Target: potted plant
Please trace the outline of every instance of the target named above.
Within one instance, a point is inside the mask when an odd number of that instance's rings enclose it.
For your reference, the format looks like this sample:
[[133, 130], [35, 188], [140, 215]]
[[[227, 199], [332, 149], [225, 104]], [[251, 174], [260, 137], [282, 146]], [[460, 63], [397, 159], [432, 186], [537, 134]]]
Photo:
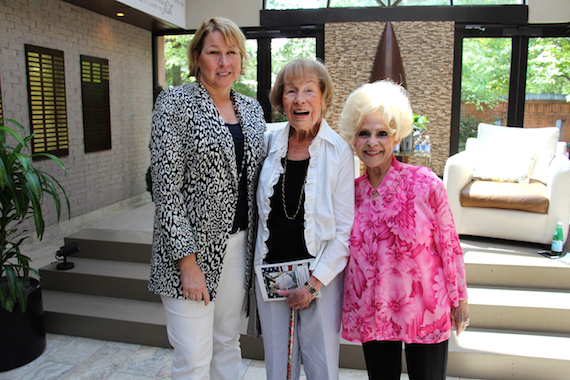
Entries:
[[[38, 272], [30, 266], [30, 258], [22, 254], [20, 248], [25, 239], [29, 237], [26, 230], [22, 228], [22, 222], [32, 218], [39, 241], [43, 236], [45, 226], [41, 206], [44, 197], [52, 198], [55, 203], [58, 222], [61, 214], [61, 202], [59, 193], [61, 189], [69, 215], [70, 208], [68, 199], [62, 186], [53, 176], [34, 167], [32, 163], [33, 158], [40, 156], [54, 161], [65, 171], [64, 165], [59, 158], [47, 153], [31, 154], [29, 144], [34, 134], [22, 138], [13, 128], [6, 125], [6, 121], [26, 133], [25, 129], [16, 121], [9, 119], [0, 119], [0, 297], [0, 334], [2, 342], [0, 346], [0, 371], [18, 367], [38, 357], [45, 348], [45, 329], [43, 325], [43, 310]], [[14, 141], [13, 147], [9, 141]]]

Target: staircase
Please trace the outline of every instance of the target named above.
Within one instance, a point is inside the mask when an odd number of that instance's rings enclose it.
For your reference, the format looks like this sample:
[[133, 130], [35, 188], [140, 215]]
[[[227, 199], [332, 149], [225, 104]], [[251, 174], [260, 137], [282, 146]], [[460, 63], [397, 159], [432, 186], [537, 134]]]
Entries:
[[[448, 376], [484, 379], [570, 379], [570, 266], [536, 255], [537, 247], [502, 245], [495, 241], [462, 239], [466, 264], [470, 299], [471, 325], [458, 339], [453, 332], [449, 347]], [[159, 297], [148, 292], [147, 287], [152, 236], [150, 232], [121, 231], [98, 229], [84, 229], [65, 238], [65, 244], [76, 241], [81, 251], [67, 259], [75, 264], [75, 268], [60, 272], [53, 263], [40, 269], [47, 332], [162, 347], [169, 347], [166, 334], [165, 319]], [[361, 346], [341, 340], [341, 368], [365, 368]], [[244, 358], [263, 359], [262, 341], [242, 336], [242, 350]]]

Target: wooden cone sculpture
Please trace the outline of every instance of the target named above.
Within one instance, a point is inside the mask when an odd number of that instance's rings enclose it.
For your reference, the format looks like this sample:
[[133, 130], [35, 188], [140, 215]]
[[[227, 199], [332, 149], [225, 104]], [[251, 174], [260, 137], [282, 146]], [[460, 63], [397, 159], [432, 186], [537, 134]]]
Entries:
[[403, 64], [398, 45], [391, 22], [387, 22], [385, 29], [381, 37], [376, 53], [370, 78], [370, 83], [384, 79], [390, 79], [406, 88], [406, 82]]

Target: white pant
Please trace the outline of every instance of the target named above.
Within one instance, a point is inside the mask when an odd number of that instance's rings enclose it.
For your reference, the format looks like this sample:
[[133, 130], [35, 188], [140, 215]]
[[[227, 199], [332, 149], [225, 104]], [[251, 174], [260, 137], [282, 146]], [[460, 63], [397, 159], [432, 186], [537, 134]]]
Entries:
[[239, 345], [239, 328], [241, 319], [245, 317], [244, 309], [245, 291], [244, 287], [245, 281], [247, 238], [247, 231], [242, 231], [230, 236], [215, 300], [206, 306], [203, 301], [195, 301], [162, 297], [167, 321], [167, 329], [169, 341], [174, 349], [172, 380], [182, 380], [196, 379], [203, 380], [214, 379], [237, 380], [241, 358], [241, 351]]
[[[308, 380], [338, 380], [339, 371], [340, 329], [341, 325], [343, 290], [343, 274], [342, 272], [327, 286], [321, 286], [321, 297], [313, 300], [308, 308], [299, 310], [295, 313], [295, 323], [293, 353], [291, 376], [292, 380], [298, 380], [300, 376], [301, 355], [303, 361], [305, 373]], [[256, 285], [257, 302], [262, 332], [266, 370], [268, 380], [280, 380], [286, 378], [288, 354], [290, 308], [285, 301], [273, 301], [265, 302], [258, 287]]]

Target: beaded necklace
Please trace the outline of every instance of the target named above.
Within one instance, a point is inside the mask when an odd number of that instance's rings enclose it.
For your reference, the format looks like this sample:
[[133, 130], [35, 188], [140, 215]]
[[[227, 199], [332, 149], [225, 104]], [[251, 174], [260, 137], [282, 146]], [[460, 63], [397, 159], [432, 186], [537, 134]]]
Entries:
[[304, 192], [304, 187], [306, 182], [308, 169], [305, 174], [299, 197], [298, 205], [294, 214], [292, 217], [288, 214], [286, 205], [285, 196], [285, 182], [287, 166], [288, 159], [286, 157], [283, 164], [282, 183], [282, 202], [284, 213], [287, 219], [294, 220], [297, 216], [300, 210], [303, 198]]

